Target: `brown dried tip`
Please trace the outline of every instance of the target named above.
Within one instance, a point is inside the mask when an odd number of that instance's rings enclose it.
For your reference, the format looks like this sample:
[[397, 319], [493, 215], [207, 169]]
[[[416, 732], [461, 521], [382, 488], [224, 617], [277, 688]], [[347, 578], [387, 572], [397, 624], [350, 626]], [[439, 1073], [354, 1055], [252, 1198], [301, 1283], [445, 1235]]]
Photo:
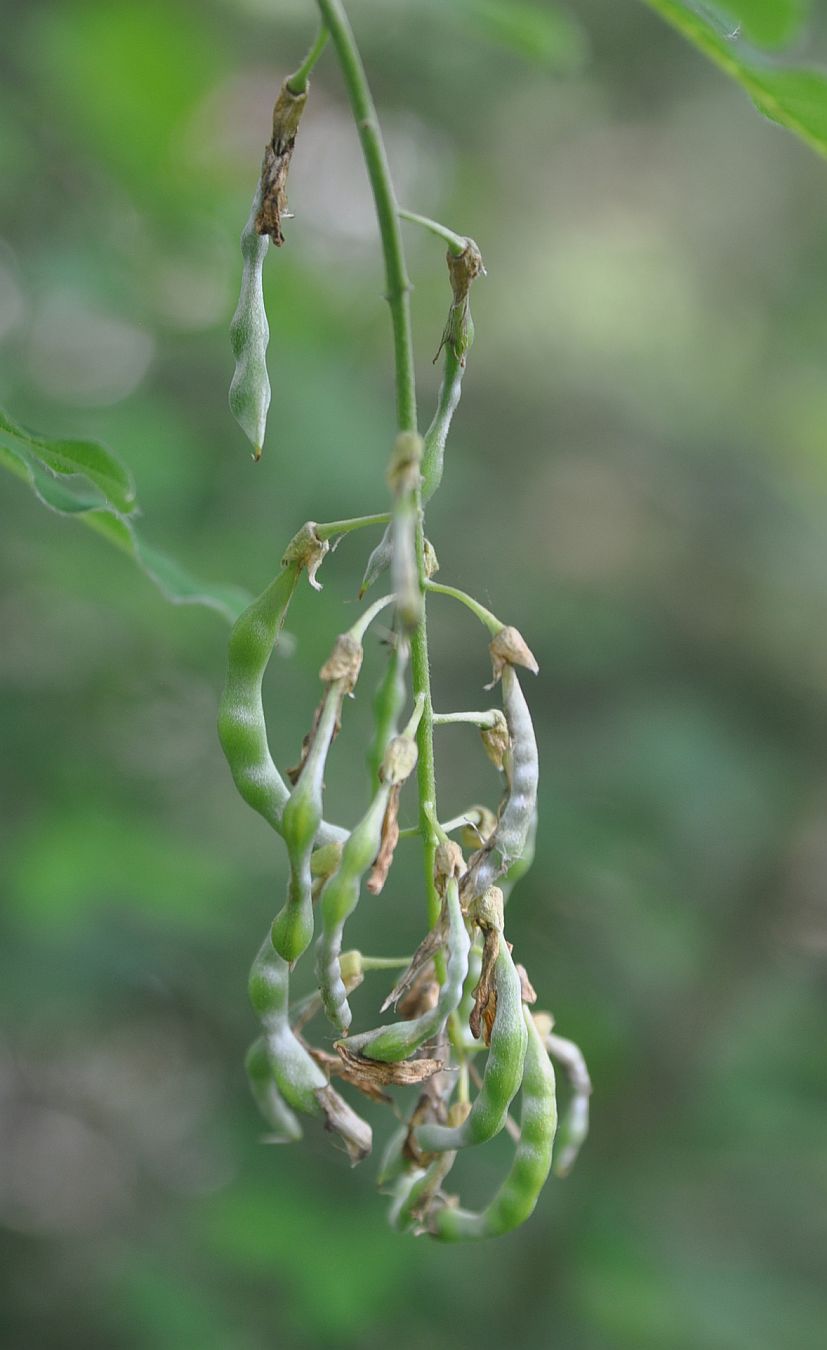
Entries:
[[367, 890], [374, 895], [380, 894], [384, 886], [392, 864], [396, 846], [399, 838], [398, 813], [401, 784], [395, 784], [390, 791], [382, 823], [380, 847], [366, 883]]
[[321, 681], [327, 684], [342, 680], [345, 693], [351, 693], [356, 684], [363, 660], [363, 648], [360, 642], [348, 632], [338, 635], [330, 655], [323, 665], [319, 673]]
[[265, 149], [260, 178], [261, 203], [255, 221], [255, 229], [259, 235], [269, 235], [276, 246], [283, 246], [284, 238], [281, 229], [281, 217], [286, 214], [287, 203], [286, 182], [300, 120], [307, 101], [307, 91], [297, 94], [291, 93], [286, 82], [282, 86], [274, 106], [272, 136]]
[[527, 668], [534, 674], [539, 673], [539, 665], [518, 630], [511, 626], [504, 626], [496, 634], [488, 646], [492, 657], [493, 675], [492, 685], [498, 681], [506, 664]]
[[528, 976], [526, 969], [522, 964], [516, 963], [516, 970], [520, 981], [522, 1002], [526, 1004], [533, 1005], [537, 1000], [537, 994]]
[[423, 1058], [390, 1063], [375, 1061], [351, 1052], [343, 1042], [336, 1042], [335, 1047], [343, 1062], [354, 1076], [350, 1079], [357, 1087], [356, 1076], [373, 1085], [392, 1086], [406, 1086], [425, 1081], [441, 1071], [444, 1065], [442, 1060]]
[[391, 1005], [398, 1005], [408, 992], [414, 988], [423, 970], [427, 967], [432, 968], [431, 964], [435, 954], [445, 942], [446, 926], [444, 905], [438, 922], [426, 935], [413, 955], [409, 964], [399, 978], [380, 1008], [380, 1012], [384, 1013]]
[[344, 1144], [352, 1165], [361, 1161], [370, 1153], [372, 1146], [372, 1132], [369, 1124], [358, 1115], [330, 1085], [317, 1090], [315, 1094], [324, 1115], [327, 1129], [338, 1134]]
[[320, 566], [330, 549], [330, 541], [321, 539], [316, 535], [317, 522], [308, 521], [301, 528], [288, 545], [282, 560], [282, 566], [296, 564], [307, 570], [309, 582], [314, 589], [319, 591], [323, 588], [316, 578]]
[[496, 709], [494, 726], [481, 728], [480, 732], [483, 746], [487, 756], [499, 771], [504, 771], [506, 756], [510, 750], [511, 744], [508, 727], [504, 714]]
[[400, 432], [395, 440], [387, 473], [388, 486], [396, 497], [415, 491], [420, 481], [420, 468], [424, 443], [422, 437], [415, 432]]
[[480, 978], [474, 992], [474, 1002], [469, 1018], [469, 1027], [475, 1039], [479, 1039], [484, 1023], [486, 1032], [485, 1043], [489, 1043], [496, 1007], [496, 991], [494, 987], [494, 971], [500, 948], [501, 932], [493, 928], [485, 932]]
[[429, 961], [419, 972], [409, 990], [398, 1000], [397, 1011], [400, 1017], [405, 1020], [413, 1019], [435, 1009], [439, 997], [440, 985], [436, 979], [433, 961]]
[[[295, 786], [302, 772], [315, 737], [324, 704], [324, 698], [314, 710], [310, 731], [303, 737], [299, 759], [296, 765], [286, 770], [286, 776], [291, 784]], [[338, 733], [338, 721], [333, 736]]]

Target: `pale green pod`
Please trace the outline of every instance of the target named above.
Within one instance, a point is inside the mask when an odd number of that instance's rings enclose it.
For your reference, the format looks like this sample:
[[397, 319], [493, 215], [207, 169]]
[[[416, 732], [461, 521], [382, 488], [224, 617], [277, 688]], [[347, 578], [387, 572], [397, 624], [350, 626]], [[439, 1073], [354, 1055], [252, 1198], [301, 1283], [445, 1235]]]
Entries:
[[[291, 792], [277, 769], [270, 754], [262, 697], [262, 680], [282, 629], [286, 613], [300, 575], [300, 563], [288, 564], [237, 620], [230, 634], [227, 677], [220, 701], [218, 724], [219, 740], [241, 797], [278, 832], [282, 833], [282, 814]], [[316, 843], [323, 844], [344, 840], [346, 831], [321, 821]]]
[[527, 1032], [523, 1016], [520, 980], [506, 942], [501, 939], [494, 972], [494, 983], [496, 991], [496, 1010], [482, 1084], [468, 1116], [461, 1125], [424, 1124], [415, 1130], [416, 1143], [423, 1154], [453, 1150], [485, 1142], [496, 1135], [505, 1125], [509, 1107], [520, 1086], [527, 1043]]
[[393, 552], [392, 533], [392, 523], [388, 523], [381, 539], [371, 553], [369, 557], [360, 587], [359, 595], [360, 599], [374, 583], [390, 566]]
[[264, 302], [262, 279], [263, 263], [270, 245], [269, 237], [257, 233], [255, 223], [261, 204], [260, 185], [254, 197], [249, 217], [241, 237], [243, 266], [240, 296], [230, 327], [231, 345], [236, 362], [229, 393], [229, 407], [253, 447], [255, 459], [261, 457], [271, 393], [266, 362], [269, 331]]
[[460, 400], [462, 381], [465, 370], [465, 359], [456, 354], [451, 343], [444, 346], [444, 367], [435, 414], [429, 427], [425, 434], [422, 464], [422, 501], [423, 505], [432, 497], [442, 481], [445, 448], [453, 416]]
[[523, 1015], [527, 1038], [522, 1089], [520, 1136], [511, 1168], [502, 1185], [488, 1206], [478, 1213], [445, 1205], [432, 1213], [429, 1230], [434, 1237], [446, 1241], [465, 1241], [497, 1236], [516, 1228], [526, 1221], [533, 1212], [550, 1170], [557, 1120], [555, 1081], [554, 1072], [541, 1037], [529, 1009], [524, 1006]]
[[575, 1042], [551, 1033], [545, 1039], [546, 1049], [564, 1068], [571, 1087], [571, 1097], [561, 1120], [554, 1160], [554, 1171], [557, 1176], [564, 1177], [570, 1173], [589, 1132], [590, 1098], [592, 1091], [591, 1080], [583, 1053]]
[[347, 1043], [349, 1049], [371, 1059], [386, 1062], [399, 1062], [409, 1057], [424, 1043], [437, 1035], [449, 1015], [459, 1005], [467, 972], [470, 941], [460, 906], [458, 882], [451, 876], [446, 885], [445, 901], [448, 919], [446, 971], [437, 1002], [434, 1008], [416, 1017], [349, 1037]]
[[537, 744], [529, 709], [514, 667], [506, 662], [502, 671], [502, 687], [503, 707], [510, 735], [511, 749], [507, 759], [508, 794], [500, 813], [494, 834], [486, 844], [471, 860], [469, 868], [462, 880], [462, 893], [466, 900], [482, 894], [523, 855], [536, 817], [539, 768]]
[[345, 923], [358, 904], [362, 876], [374, 860], [380, 848], [382, 825], [391, 785], [383, 782], [376, 793], [366, 813], [346, 841], [339, 867], [323, 888], [320, 899], [322, 929], [316, 944], [316, 960], [317, 978], [327, 1017], [338, 1031], [347, 1033], [352, 1017], [339, 962]]
[[294, 1142], [302, 1138], [302, 1129], [298, 1119], [283, 1099], [276, 1084], [264, 1038], [259, 1037], [250, 1048], [245, 1059], [245, 1066], [252, 1092], [261, 1113], [270, 1128], [267, 1142], [276, 1143]]
[[303, 954], [312, 939], [314, 929], [311, 857], [322, 817], [323, 783], [325, 764], [337, 723], [344, 691], [342, 681], [336, 681], [328, 688], [311, 746], [297, 782], [284, 808], [282, 819], [282, 834], [287, 846], [289, 866], [288, 891], [285, 905], [273, 921], [272, 938], [275, 950], [292, 965]]
[[387, 666], [376, 692], [373, 703], [374, 731], [367, 758], [371, 777], [371, 788], [374, 792], [379, 786], [381, 765], [389, 742], [393, 735], [406, 698], [405, 675], [408, 657], [408, 644], [403, 638], [394, 637], [389, 651]]
[[248, 986], [251, 1005], [262, 1023], [266, 1051], [275, 1084], [284, 1103], [293, 1111], [324, 1120], [327, 1127], [339, 1135], [353, 1163], [358, 1162], [370, 1152], [372, 1137], [371, 1129], [330, 1086], [326, 1076], [293, 1032], [288, 1020], [289, 986], [289, 965], [275, 950], [268, 933], [253, 964]]

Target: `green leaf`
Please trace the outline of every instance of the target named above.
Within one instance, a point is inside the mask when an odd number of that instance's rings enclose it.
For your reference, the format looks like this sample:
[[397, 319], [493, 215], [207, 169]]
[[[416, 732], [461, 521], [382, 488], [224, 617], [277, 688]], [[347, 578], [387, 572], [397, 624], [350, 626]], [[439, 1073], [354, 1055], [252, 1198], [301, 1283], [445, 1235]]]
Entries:
[[649, 6], [698, 47], [704, 54], [742, 86], [762, 114], [795, 134], [819, 154], [827, 156], [827, 73], [816, 68], [789, 65], [748, 44], [744, 38], [777, 48], [796, 34], [807, 11], [805, 0], [726, 0], [726, 4], [691, 2], [687, 0], [644, 0]]
[[134, 486], [128, 470], [111, 452], [97, 442], [43, 437], [20, 426], [0, 408], [0, 465], [29, 484], [40, 501], [54, 512], [75, 517], [133, 560], [172, 603], [199, 604], [215, 610], [232, 623], [251, 601], [249, 594], [237, 586], [206, 583], [194, 577], [175, 560], [143, 539], [134, 522], [137, 505]]

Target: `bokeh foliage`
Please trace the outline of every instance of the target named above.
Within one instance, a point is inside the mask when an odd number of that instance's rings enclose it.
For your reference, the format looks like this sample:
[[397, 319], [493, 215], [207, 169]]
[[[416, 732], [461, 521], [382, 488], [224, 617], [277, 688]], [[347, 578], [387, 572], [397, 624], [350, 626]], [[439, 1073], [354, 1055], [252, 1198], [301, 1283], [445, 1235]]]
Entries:
[[[167, 605], [128, 560], [6, 478], [0, 491], [3, 871], [0, 1079], [0, 1217], [5, 1341], [49, 1347], [399, 1347], [508, 1343], [585, 1350], [807, 1350], [823, 1338], [822, 1221], [812, 1201], [823, 1181], [823, 879], [827, 856], [824, 708], [827, 487], [824, 167], [641, 5], [593, 0], [576, 7], [355, 0], [353, 6], [403, 201], [475, 236], [490, 272], [474, 299], [477, 330], [445, 479], [429, 517], [445, 578], [473, 590], [526, 633], [542, 665], [531, 692], [543, 760], [539, 862], [515, 895], [511, 936], [561, 1028], [584, 1044], [596, 1084], [593, 1136], [573, 1177], [549, 1187], [531, 1224], [515, 1237], [466, 1252], [390, 1237], [364, 1169], [351, 1173], [320, 1138], [295, 1151], [262, 1149], [240, 1062], [254, 1027], [244, 996], [247, 966], [284, 885], [280, 851], [235, 796], [213, 732], [227, 628], [213, 612]], [[5, 189], [0, 252], [0, 397], [18, 421], [51, 435], [110, 443], [129, 466], [144, 510], [141, 535], [211, 581], [261, 587], [299, 523], [382, 509], [392, 410], [387, 318], [367, 187], [332, 62], [320, 66], [292, 172], [290, 239], [267, 269], [274, 403], [264, 461], [255, 468], [225, 406], [238, 245], [278, 79], [302, 54], [312, 25], [300, 1], [7, 3], [0, 87], [0, 161]], [[325, 590], [290, 611], [296, 650], [273, 671], [268, 695], [277, 758], [291, 762], [317, 694], [316, 669], [352, 607], [366, 544], [354, 536], [325, 565]], [[740, 17], [749, 48], [789, 45], [802, 68], [827, 54], [825, 17], [744, 4], [660, 5], [720, 31]], [[472, 620], [432, 604], [437, 706], [474, 705], [487, 674], [485, 646]], [[440, 248], [410, 238], [423, 408], [430, 410], [447, 292]], [[368, 949], [398, 951], [422, 926], [416, 868], [401, 857], [386, 897], [363, 907], [355, 936]], [[362, 754], [380, 652], [373, 648], [330, 773], [331, 813], [347, 820], [368, 789]], [[447, 727], [439, 748], [442, 808], [449, 814], [497, 785], [467, 731]], [[461, 1174], [473, 1202], [497, 1183], [488, 1160], [468, 1159]]]

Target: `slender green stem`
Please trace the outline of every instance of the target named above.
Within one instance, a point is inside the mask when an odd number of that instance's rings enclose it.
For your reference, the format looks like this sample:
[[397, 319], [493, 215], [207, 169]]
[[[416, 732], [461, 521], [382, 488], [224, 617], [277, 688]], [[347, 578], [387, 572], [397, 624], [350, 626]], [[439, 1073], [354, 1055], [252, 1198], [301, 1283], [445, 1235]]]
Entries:
[[395, 596], [389, 595], [378, 599], [358, 618], [349, 631], [353, 638], [360, 642], [370, 624], [379, 612], [393, 602]]
[[399, 207], [399, 213], [400, 218], [423, 228], [445, 241], [452, 253], [456, 256], [460, 256], [468, 245], [468, 239], [459, 235], [437, 222], [429, 218]]
[[319, 28], [317, 35], [313, 43], [299, 68], [287, 79], [286, 86], [289, 92], [294, 95], [299, 95], [306, 92], [309, 81], [309, 77], [325, 46], [329, 35], [327, 27], [322, 23]]
[[[410, 286], [402, 242], [398, 208], [377, 115], [355, 38], [341, 0], [316, 0], [323, 20], [329, 30], [341, 67], [374, 198], [383, 251], [386, 277], [386, 296], [391, 312], [395, 360], [397, 424], [399, 431], [417, 431], [415, 380], [410, 303]], [[423, 838], [424, 866], [429, 922], [434, 925], [441, 911], [433, 876], [436, 842], [426, 811], [436, 809], [431, 692], [425, 608], [423, 603], [422, 616], [411, 640], [413, 693], [423, 696], [423, 712], [417, 735], [419, 754], [417, 771], [420, 803], [420, 830]], [[425, 561], [421, 491], [417, 492], [416, 506], [419, 516], [416, 538], [417, 564], [424, 591]]]
[[352, 518], [315, 525], [315, 534], [321, 540], [327, 540], [359, 529], [387, 523], [391, 520], [391, 512], [385, 512], [374, 515]]
[[323, 21], [330, 33], [342, 71], [373, 194], [381, 237], [386, 272], [386, 296], [391, 310], [395, 353], [398, 429], [402, 431], [416, 431], [416, 399], [410, 305], [410, 283], [407, 273], [398, 218], [398, 208], [376, 111], [354, 35], [341, 0], [317, 0]]
[[410, 963], [411, 957], [398, 958], [386, 957], [372, 957], [361, 955], [361, 967], [365, 972], [386, 970], [393, 969], [405, 969]]
[[501, 711], [496, 709], [485, 711], [466, 711], [442, 714], [433, 713], [433, 725], [436, 726], [465, 723], [474, 725], [482, 729], [493, 728], [501, 722], [503, 715]]
[[481, 604], [468, 594], [457, 588], [430, 580], [426, 580], [425, 585], [426, 589], [434, 593], [439, 594], [455, 599], [467, 607], [489, 631], [492, 635], [496, 635], [504, 626], [498, 618]]

